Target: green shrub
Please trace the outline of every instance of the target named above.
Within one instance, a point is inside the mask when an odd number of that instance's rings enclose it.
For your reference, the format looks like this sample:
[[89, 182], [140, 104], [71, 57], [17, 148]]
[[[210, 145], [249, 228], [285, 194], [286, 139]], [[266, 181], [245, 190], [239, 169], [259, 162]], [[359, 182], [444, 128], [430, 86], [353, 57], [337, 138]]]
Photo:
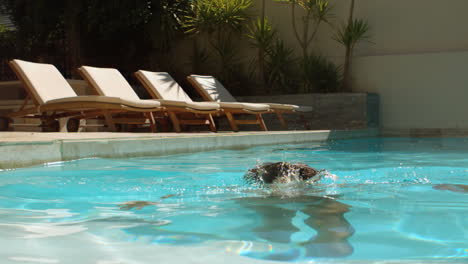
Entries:
[[247, 21], [250, 17], [248, 11], [252, 4], [252, 0], [194, 0], [192, 3], [192, 9], [190, 13], [186, 15], [183, 24], [186, 33], [197, 35], [202, 35], [207, 41], [211, 47], [211, 51], [215, 55], [217, 67], [217, 71], [215, 75], [222, 81], [226, 82], [230, 82], [234, 80], [234, 76], [239, 69], [240, 61], [238, 57], [239, 46], [238, 42], [240, 33], [242, 32]]
[[341, 68], [331, 61], [325, 57], [320, 55], [310, 55], [303, 58], [300, 63], [302, 74], [303, 87], [303, 91], [299, 92], [311, 92], [330, 93], [339, 91], [342, 77], [341, 72]]
[[294, 58], [292, 49], [285, 46], [284, 42], [278, 39], [268, 52], [266, 58], [266, 68], [267, 84], [274, 93], [285, 93], [292, 92], [296, 90], [297, 84], [297, 59]]

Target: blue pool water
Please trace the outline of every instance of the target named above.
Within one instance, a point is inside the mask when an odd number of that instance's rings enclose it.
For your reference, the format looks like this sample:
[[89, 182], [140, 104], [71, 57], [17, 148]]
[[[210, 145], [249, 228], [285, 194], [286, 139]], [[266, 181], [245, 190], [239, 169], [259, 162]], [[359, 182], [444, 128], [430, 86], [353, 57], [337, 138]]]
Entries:
[[[354, 263], [390, 261], [416, 263], [468, 263], [468, 195], [460, 185], [468, 185], [468, 140], [449, 138], [427, 139], [373, 138], [292, 145], [282, 145], [169, 156], [122, 159], [91, 159], [47, 164], [42, 166], [0, 172], [0, 263], [93, 263], [106, 264], [129, 263], [267, 263], [274, 261], [308, 263]], [[297, 189], [289, 187], [278, 194], [243, 182], [244, 172], [260, 163], [273, 161], [303, 162], [317, 169], [326, 169], [328, 173], [318, 184]], [[145, 201], [153, 203], [141, 208], [127, 206], [130, 201]]]

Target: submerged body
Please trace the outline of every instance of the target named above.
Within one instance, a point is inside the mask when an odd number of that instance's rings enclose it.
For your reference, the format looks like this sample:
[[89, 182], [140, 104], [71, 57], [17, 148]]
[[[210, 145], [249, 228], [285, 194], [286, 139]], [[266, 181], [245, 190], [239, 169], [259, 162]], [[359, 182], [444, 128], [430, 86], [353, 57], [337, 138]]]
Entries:
[[[242, 206], [256, 212], [261, 218], [261, 222], [256, 225], [251, 231], [259, 238], [273, 243], [284, 244], [291, 244], [297, 247], [303, 247], [302, 257], [343, 257], [352, 254], [353, 248], [348, 240], [354, 233], [354, 229], [344, 216], [349, 210], [350, 206], [332, 199], [334, 198], [305, 195], [290, 197], [272, 195], [263, 197], [250, 197], [238, 199], [237, 202]], [[297, 232], [302, 232], [298, 227], [293, 224], [293, 219], [300, 213], [305, 215], [304, 224], [317, 232], [315, 236], [310, 237], [306, 241], [296, 242], [292, 241], [293, 234]], [[272, 254], [261, 257], [265, 259], [278, 260], [282, 253], [278, 255]]]
[[[289, 260], [289, 258], [297, 258], [299, 253], [303, 257], [342, 257], [352, 254], [353, 248], [347, 239], [354, 234], [354, 229], [343, 215], [349, 211], [350, 206], [339, 202], [331, 197], [323, 197], [308, 195], [300, 191], [305, 187], [304, 182], [312, 183], [317, 181], [321, 178], [320, 171], [301, 163], [278, 162], [261, 164], [247, 172], [243, 177], [248, 183], [259, 184], [264, 188], [257, 193], [261, 196], [253, 197], [247, 197], [235, 199], [236, 203], [247, 209], [253, 210], [262, 220], [255, 225], [250, 225], [242, 227], [238, 234], [252, 234], [245, 237], [203, 237], [207, 240], [213, 239], [230, 240], [255, 240], [259, 239], [274, 244], [289, 244], [293, 246], [294, 250], [290, 252], [279, 252], [266, 254], [254, 252], [245, 255], [250, 257], [274, 260]], [[293, 234], [301, 231], [292, 223], [297, 214], [305, 215], [304, 224], [317, 231], [316, 235], [304, 241], [298, 242], [291, 241]], [[122, 204], [120, 208], [125, 210], [134, 209], [140, 209], [146, 206], [159, 206], [158, 202], [133, 201]], [[161, 197], [161, 201], [167, 197]]]
[[468, 185], [458, 184], [438, 184], [433, 186], [433, 189], [440, 190], [446, 190], [454, 192], [467, 193], [468, 193]]

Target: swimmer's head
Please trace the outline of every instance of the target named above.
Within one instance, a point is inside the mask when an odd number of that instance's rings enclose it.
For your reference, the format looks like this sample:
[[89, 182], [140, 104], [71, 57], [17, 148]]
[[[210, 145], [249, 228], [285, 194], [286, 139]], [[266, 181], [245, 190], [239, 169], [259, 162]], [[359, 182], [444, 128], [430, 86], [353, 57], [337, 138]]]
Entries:
[[305, 164], [301, 163], [296, 163], [278, 162], [276, 163], [266, 163], [258, 165], [254, 168], [250, 169], [244, 176], [244, 178], [247, 182], [251, 183], [264, 185], [265, 184], [290, 183], [297, 182], [306, 183], [304, 182], [312, 183], [317, 181], [321, 178], [320, 171], [317, 170]]

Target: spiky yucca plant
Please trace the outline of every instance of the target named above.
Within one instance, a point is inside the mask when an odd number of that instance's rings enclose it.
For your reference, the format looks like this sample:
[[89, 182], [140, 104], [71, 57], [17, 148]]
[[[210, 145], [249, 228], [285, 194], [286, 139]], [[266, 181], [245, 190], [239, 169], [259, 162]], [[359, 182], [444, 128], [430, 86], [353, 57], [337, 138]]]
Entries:
[[252, 0], [192, 0], [192, 12], [186, 15], [183, 23], [186, 33], [197, 34], [205, 34], [210, 44], [218, 58], [220, 65], [218, 74], [222, 80], [226, 80], [230, 78], [231, 70], [236, 68], [237, 61], [236, 58], [237, 52], [235, 42], [232, 37], [236, 34], [240, 33], [244, 28], [246, 22], [250, 17], [248, 11], [252, 4]]
[[263, 48], [267, 52], [271, 49], [277, 36], [277, 32], [272, 26], [268, 19], [265, 18], [264, 22], [262, 23], [261, 19], [255, 20], [248, 28], [247, 36], [250, 40], [251, 45], [256, 48]]
[[253, 48], [257, 49], [258, 53], [252, 64], [254, 67], [253, 74], [256, 74], [261, 83], [260, 84], [261, 88], [261, 92], [268, 93], [272, 91], [266, 86], [267, 78], [265, 70], [267, 61], [267, 54], [270, 53], [273, 46], [277, 38], [277, 32], [266, 17], [262, 17], [264, 18], [259, 18], [253, 21], [251, 25], [248, 27], [248, 31], [246, 35], [249, 39], [250, 43]]
[[342, 90], [346, 92], [350, 92], [351, 90], [350, 80], [351, 64], [354, 49], [357, 43], [361, 41], [365, 40], [369, 41], [370, 37], [368, 34], [369, 28], [368, 22], [362, 19], [352, 19], [348, 24], [344, 24], [337, 29], [333, 39], [344, 46], [346, 50], [345, 56], [345, 60], [343, 70]]
[[369, 26], [366, 20], [359, 19], [354, 19], [350, 24], [339, 27], [336, 33], [333, 37], [334, 40], [338, 42], [344, 46], [349, 47], [353, 49], [358, 42], [364, 40], [369, 40], [369, 35], [367, 34], [369, 30]]

